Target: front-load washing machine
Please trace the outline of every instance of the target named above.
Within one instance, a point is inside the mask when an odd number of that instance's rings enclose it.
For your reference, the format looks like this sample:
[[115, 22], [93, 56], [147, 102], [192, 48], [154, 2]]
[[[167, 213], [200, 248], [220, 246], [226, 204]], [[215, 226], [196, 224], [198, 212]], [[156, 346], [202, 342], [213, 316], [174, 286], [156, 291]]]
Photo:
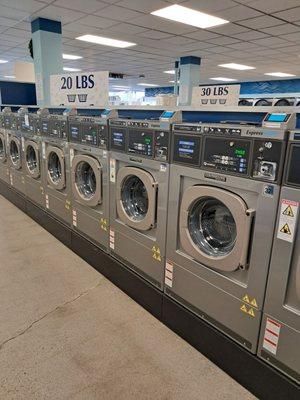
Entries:
[[42, 208], [45, 208], [45, 197], [44, 180], [42, 164], [42, 151], [41, 122], [42, 115], [47, 116], [50, 112], [46, 109], [41, 109], [35, 114], [31, 113], [25, 114], [21, 120], [22, 140], [24, 171], [26, 191], [26, 197]]
[[42, 143], [42, 152], [45, 183], [45, 200], [46, 210], [59, 220], [67, 225], [71, 226], [72, 220], [71, 197], [70, 172], [69, 147], [68, 142], [68, 124], [67, 115], [51, 115], [47, 116], [42, 116], [41, 121]]
[[166, 229], [168, 198], [169, 166], [170, 134], [170, 123], [166, 121], [159, 121], [123, 120], [110, 120], [110, 242], [111, 253], [125, 264], [161, 290], [163, 286], [165, 255]]
[[283, 183], [277, 215], [277, 224], [274, 236], [274, 242], [267, 288], [258, 354], [265, 360], [300, 383], [300, 243], [299, 220], [300, 188], [300, 131], [293, 131], [290, 136]]
[[11, 110], [7, 108], [0, 113], [0, 180], [1, 180], [8, 184], [10, 183], [9, 165], [8, 161], [7, 140], [7, 134], [5, 126], [10, 127], [10, 118]]
[[280, 187], [282, 165], [284, 161], [286, 131], [278, 129], [265, 129], [253, 126], [233, 125], [175, 124], [172, 139], [172, 161], [170, 171], [167, 254], [165, 277], [165, 293], [251, 351], [256, 353], [267, 276]]
[[26, 109], [20, 108], [17, 113], [12, 113], [10, 116], [10, 126], [7, 132], [7, 138], [8, 160], [10, 172], [10, 186], [20, 193], [25, 196], [26, 190], [25, 178], [24, 171], [24, 162], [22, 149], [23, 147], [24, 140], [22, 136], [21, 125], [21, 121], [25, 113], [29, 112]]
[[107, 252], [108, 246], [109, 228], [109, 160], [107, 148], [108, 146], [108, 120], [98, 117], [81, 117], [78, 116], [69, 118], [69, 128], [71, 175], [72, 201], [72, 218], [73, 228]]

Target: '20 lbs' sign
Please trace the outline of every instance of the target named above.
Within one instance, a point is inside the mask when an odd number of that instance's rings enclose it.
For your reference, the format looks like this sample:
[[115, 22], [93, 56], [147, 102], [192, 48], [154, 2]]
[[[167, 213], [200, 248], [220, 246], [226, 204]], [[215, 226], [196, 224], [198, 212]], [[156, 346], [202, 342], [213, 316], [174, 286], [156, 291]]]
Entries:
[[52, 75], [50, 78], [50, 83], [51, 105], [56, 106], [61, 105], [74, 107], [78, 106], [83, 107], [95, 106], [105, 108], [108, 104], [109, 89], [108, 78], [109, 75], [107, 71], [99, 72], [83, 73], [85, 72], [56, 75]]
[[71, 89], [76, 86], [76, 89], [84, 89], [88, 88], [91, 89], [94, 87], [95, 83], [95, 78], [93, 74], [89, 74], [91, 75], [85, 75], [77, 76], [79, 75], [73, 76], [67, 76], [69, 77], [63, 76], [61, 78], [61, 88], [62, 90], [67, 89]]
[[211, 85], [207, 86], [201, 86], [193, 88], [192, 99], [192, 106], [198, 106], [200, 105], [205, 106], [221, 105], [232, 106], [237, 106], [239, 98], [240, 90], [240, 85]]

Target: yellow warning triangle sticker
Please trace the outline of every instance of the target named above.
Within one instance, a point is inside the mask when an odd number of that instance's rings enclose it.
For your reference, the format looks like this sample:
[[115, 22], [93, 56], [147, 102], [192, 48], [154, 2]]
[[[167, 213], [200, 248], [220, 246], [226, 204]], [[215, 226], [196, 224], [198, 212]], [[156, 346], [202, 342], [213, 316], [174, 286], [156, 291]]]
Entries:
[[283, 212], [282, 214], [287, 216], [294, 217], [294, 214], [291, 206], [289, 205]]
[[280, 232], [286, 234], [291, 235], [291, 231], [288, 224], [286, 222], [285, 224], [280, 230]]
[[255, 314], [253, 308], [250, 308], [248, 312], [249, 315], [253, 317], [255, 317]]
[[157, 247], [157, 250], [156, 250], [158, 254], [161, 254], [160, 251], [159, 247]]
[[248, 313], [248, 311], [245, 305], [242, 305], [240, 309], [242, 311], [246, 313]]
[[258, 306], [257, 302], [255, 298], [254, 297], [250, 304], [255, 307], [257, 308]]
[[158, 260], [156, 261], [161, 261], [161, 259], [160, 255], [157, 255], [156, 259]]
[[156, 248], [155, 244], [152, 248], [152, 251], [155, 252], [156, 252]]
[[243, 301], [247, 302], [245, 303], [250, 303], [250, 300], [248, 295], [246, 295], [243, 297]]

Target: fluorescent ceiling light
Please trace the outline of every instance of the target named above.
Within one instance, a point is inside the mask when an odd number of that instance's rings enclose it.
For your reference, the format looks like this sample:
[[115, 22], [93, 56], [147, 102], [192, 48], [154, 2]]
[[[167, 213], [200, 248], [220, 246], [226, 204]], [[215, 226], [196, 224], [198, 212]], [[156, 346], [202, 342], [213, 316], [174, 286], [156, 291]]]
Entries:
[[6, 60], [0, 59], [0, 64], [3, 64], [9, 62]]
[[76, 60], [84, 58], [82, 56], [67, 54], [63, 54], [63, 59], [72, 60]]
[[214, 78], [210, 78], [210, 80], [221, 81], [226, 82], [230, 82], [237, 81], [237, 79], [222, 77], [212, 77]]
[[150, 13], [153, 15], [161, 17], [166, 19], [171, 20], [204, 29], [224, 24], [229, 23], [229, 21], [189, 8], [175, 4]]
[[65, 71], [74, 72], [78, 72], [82, 70], [78, 68], [68, 67], [63, 67], [63, 70]]
[[5, 78], [14, 79], [15, 79], [15, 76], [13, 75], [4, 75]]
[[87, 34], [88, 35], [83, 35], [76, 38], [78, 40], [84, 41], [88, 42], [102, 45], [107, 46], [122, 48], [124, 48], [136, 45], [136, 43], [113, 39], [100, 36]]
[[128, 86], [112, 86], [113, 89], [130, 89], [130, 87]]
[[138, 83], [137, 85], [141, 86], [150, 87], [157, 87], [160, 86], [156, 84], [144, 83]]
[[164, 71], [164, 73], [168, 74], [175, 75], [175, 70], [167, 70], [169, 71]]
[[279, 72], [275, 72], [271, 73], [265, 73], [265, 75], [277, 77], [294, 77], [297, 75], [287, 73]]
[[226, 64], [220, 64], [219, 67], [222, 67], [237, 70], [251, 70], [256, 68], [254, 67], [241, 64], [233, 63], [228, 63]]

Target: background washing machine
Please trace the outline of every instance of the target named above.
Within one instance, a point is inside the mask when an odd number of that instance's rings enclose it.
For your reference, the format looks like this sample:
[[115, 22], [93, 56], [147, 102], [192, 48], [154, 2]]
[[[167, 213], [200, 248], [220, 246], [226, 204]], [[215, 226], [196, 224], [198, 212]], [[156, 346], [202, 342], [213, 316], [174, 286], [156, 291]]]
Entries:
[[259, 348], [259, 356], [300, 383], [300, 257], [299, 211], [300, 195], [300, 131], [291, 132], [288, 150], [284, 180], [278, 210], [273, 250], [268, 281]]
[[165, 278], [165, 293], [219, 329], [252, 352], [256, 352], [263, 303], [279, 194], [282, 165], [284, 160], [286, 131], [277, 129], [273, 130], [250, 126], [237, 126], [194, 124], [190, 125], [174, 125], [172, 159], [170, 174], [167, 256]]
[[72, 221], [71, 198], [69, 149], [68, 142], [68, 113], [62, 115], [56, 115], [42, 116], [41, 121], [42, 143], [43, 167], [44, 171], [45, 199], [46, 209], [59, 220], [67, 225], [71, 225]]
[[7, 134], [5, 126], [10, 127], [10, 119], [11, 109], [6, 107], [5, 107], [3, 111], [0, 114], [0, 179], [6, 183], [9, 184], [10, 180], [9, 167], [8, 159], [7, 142]]
[[162, 113], [163, 120], [158, 121], [124, 120], [110, 120], [110, 249], [112, 254], [153, 284], [159, 288], [163, 287], [165, 252], [168, 197], [170, 133], [170, 122], [168, 116], [175, 118], [180, 116], [172, 112], [165, 117]]
[[26, 191], [26, 196], [40, 207], [45, 208], [45, 195], [43, 174], [42, 161], [42, 144], [40, 124], [42, 116], [47, 116], [49, 113], [48, 109], [40, 109], [36, 114], [30, 113], [24, 115], [21, 120], [22, 140], [23, 160]]
[[7, 130], [7, 144], [8, 160], [10, 172], [10, 186], [25, 196], [26, 190], [24, 171], [24, 162], [22, 149], [23, 147], [23, 140], [21, 128], [21, 121], [25, 113], [28, 113], [28, 109], [20, 108], [17, 113], [10, 113], [10, 126]]
[[105, 118], [95, 117], [70, 117], [69, 122], [70, 156], [71, 170], [72, 204], [72, 216], [73, 228], [82, 234], [97, 245], [106, 251], [108, 250], [109, 227], [109, 160], [107, 148], [108, 148], [108, 120]]

